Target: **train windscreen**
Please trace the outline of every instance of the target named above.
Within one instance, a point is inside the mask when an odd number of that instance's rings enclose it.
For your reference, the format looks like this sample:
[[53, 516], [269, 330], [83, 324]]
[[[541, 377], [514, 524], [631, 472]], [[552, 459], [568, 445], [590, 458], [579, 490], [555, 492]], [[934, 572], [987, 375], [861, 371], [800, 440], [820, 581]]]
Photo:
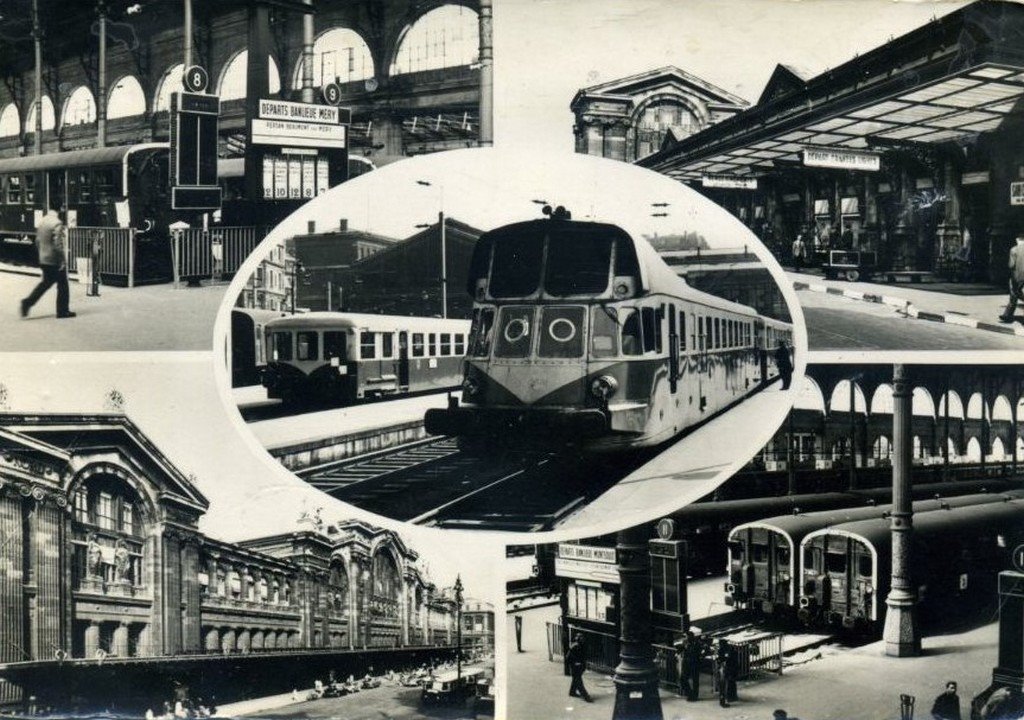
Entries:
[[490, 285], [491, 296], [497, 298], [514, 298], [532, 295], [539, 289], [541, 263], [544, 241], [544, 233], [531, 229], [512, 234], [503, 234], [494, 237]]
[[611, 238], [604, 234], [575, 231], [571, 233], [551, 233], [548, 245], [544, 287], [548, 294], [559, 297], [574, 295], [593, 295], [605, 293], [608, 285], [612, 243]]

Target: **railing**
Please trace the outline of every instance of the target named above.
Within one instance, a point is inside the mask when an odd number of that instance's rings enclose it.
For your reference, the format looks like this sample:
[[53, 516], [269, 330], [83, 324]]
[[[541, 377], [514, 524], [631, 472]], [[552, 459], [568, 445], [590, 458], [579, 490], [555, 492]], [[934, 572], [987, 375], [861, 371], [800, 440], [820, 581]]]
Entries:
[[264, 237], [262, 229], [252, 226], [238, 227], [222, 227], [206, 230], [199, 228], [190, 228], [171, 232], [172, 258], [175, 287], [179, 286], [182, 279], [194, 281], [203, 278], [221, 279], [224, 275], [236, 272], [242, 263]]
[[[80, 282], [91, 282], [91, 277], [85, 276], [98, 271], [101, 276], [114, 276], [124, 279], [127, 287], [133, 287], [136, 241], [134, 228], [104, 227], [79, 227], [69, 228], [68, 239], [67, 267], [70, 273], [78, 273]], [[79, 264], [82, 259], [89, 261], [80, 268]]]
[[744, 679], [758, 672], [769, 672], [783, 674], [783, 650], [782, 645], [783, 633], [769, 633], [746, 640], [730, 641], [736, 651], [737, 661], [737, 679]]

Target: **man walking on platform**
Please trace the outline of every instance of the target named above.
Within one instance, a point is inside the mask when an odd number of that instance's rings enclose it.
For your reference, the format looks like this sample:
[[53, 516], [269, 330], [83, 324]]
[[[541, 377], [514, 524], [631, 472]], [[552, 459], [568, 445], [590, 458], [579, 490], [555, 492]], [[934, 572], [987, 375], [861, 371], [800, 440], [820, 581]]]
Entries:
[[77, 315], [69, 310], [69, 290], [66, 261], [66, 229], [55, 210], [50, 209], [36, 227], [36, 242], [42, 279], [28, 296], [20, 302], [20, 315], [25, 318], [31, 308], [50, 287], [56, 284], [57, 288], [56, 303], [56, 318], [71, 318]]
[[580, 696], [587, 702], [593, 702], [583, 683], [583, 674], [586, 669], [586, 657], [582, 637], [578, 634], [573, 641], [567, 655], [567, 659], [572, 679], [569, 691], [570, 696]]
[[1020, 294], [1024, 288], [1024, 235], [1017, 235], [1016, 244], [1010, 249], [1008, 258], [1009, 276], [1009, 288], [1010, 294], [1007, 307], [999, 318], [1001, 322], [1008, 323], [1013, 322], [1018, 300], [1022, 299]]

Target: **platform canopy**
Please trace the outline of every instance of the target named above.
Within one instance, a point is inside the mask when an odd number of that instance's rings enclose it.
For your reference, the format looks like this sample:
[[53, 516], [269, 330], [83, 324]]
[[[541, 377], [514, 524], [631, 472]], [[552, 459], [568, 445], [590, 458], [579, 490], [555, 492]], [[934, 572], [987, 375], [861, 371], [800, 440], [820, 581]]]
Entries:
[[778, 93], [766, 88], [759, 105], [639, 161], [642, 165], [682, 180], [699, 180], [706, 175], [751, 177], [803, 161], [805, 149], [847, 152], [846, 167], [858, 157], [870, 159], [866, 153], [905, 144], [937, 144], [964, 139], [997, 129], [1019, 106], [1024, 90], [1024, 6], [1015, 3], [980, 0], [807, 81], [802, 87], [792, 82]]

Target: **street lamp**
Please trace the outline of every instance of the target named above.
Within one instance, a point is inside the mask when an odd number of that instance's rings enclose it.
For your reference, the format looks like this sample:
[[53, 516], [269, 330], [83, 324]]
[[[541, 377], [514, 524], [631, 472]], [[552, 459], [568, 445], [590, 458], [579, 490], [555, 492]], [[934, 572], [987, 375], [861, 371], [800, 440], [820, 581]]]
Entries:
[[305, 271], [304, 265], [297, 258], [292, 265], [291, 310], [291, 314], [296, 314], [296, 300], [298, 289], [298, 282], [301, 276], [304, 281], [308, 277]]
[[456, 652], [457, 666], [457, 687], [461, 687], [461, 669], [462, 659], [461, 655], [462, 645], [462, 626], [461, 622], [463, 595], [463, 586], [461, 582], [461, 576], [457, 574], [457, 578], [454, 587], [456, 607], [457, 629], [457, 648]]
[[[446, 223], [444, 209], [444, 192], [443, 185], [438, 184], [439, 196], [439, 215], [441, 255], [441, 286], [442, 308], [442, 318], [447, 318], [447, 270], [446, 247]], [[424, 180], [416, 180], [416, 184], [427, 187], [433, 187], [434, 183]]]

